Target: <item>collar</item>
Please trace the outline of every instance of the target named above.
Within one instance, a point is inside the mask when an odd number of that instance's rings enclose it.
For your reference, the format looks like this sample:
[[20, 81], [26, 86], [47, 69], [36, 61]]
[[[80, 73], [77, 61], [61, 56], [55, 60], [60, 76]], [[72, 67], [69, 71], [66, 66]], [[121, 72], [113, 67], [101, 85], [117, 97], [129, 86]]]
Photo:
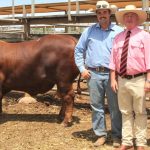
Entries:
[[[130, 29], [131, 33], [131, 34], [139, 30], [139, 29], [140, 28], [137, 27], [133, 28], [131, 31]], [[126, 29], [125, 32], [125, 34], [130, 30]]]

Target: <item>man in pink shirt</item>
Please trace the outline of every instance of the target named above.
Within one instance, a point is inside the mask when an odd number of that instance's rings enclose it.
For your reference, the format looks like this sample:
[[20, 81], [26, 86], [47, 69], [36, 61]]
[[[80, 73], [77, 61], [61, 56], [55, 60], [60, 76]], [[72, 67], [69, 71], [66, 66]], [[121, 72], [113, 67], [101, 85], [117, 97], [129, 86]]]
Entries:
[[122, 114], [122, 145], [120, 149], [121, 150], [133, 149], [133, 140], [135, 137], [135, 143], [137, 147], [137, 150], [145, 150], [145, 146], [147, 145], [146, 135], [147, 131], [147, 118], [145, 102], [145, 93], [150, 90], [150, 34], [143, 30], [137, 27], [141, 24], [147, 19], [147, 15], [145, 11], [139, 10], [138, 11], [134, 5], [129, 5], [125, 7], [125, 9], [115, 13], [117, 21], [121, 24], [125, 25], [126, 29], [122, 32], [117, 35], [114, 40], [113, 47], [111, 55], [111, 60], [109, 66], [111, 70], [111, 86], [114, 91], [118, 93], [118, 98], [119, 108]]

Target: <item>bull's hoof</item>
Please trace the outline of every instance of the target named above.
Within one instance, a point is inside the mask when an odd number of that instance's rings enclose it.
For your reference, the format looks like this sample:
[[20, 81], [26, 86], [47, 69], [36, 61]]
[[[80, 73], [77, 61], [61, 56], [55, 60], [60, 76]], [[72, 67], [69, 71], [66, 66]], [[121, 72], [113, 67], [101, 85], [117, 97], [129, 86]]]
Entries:
[[67, 122], [67, 123], [63, 121], [62, 124], [64, 127], [70, 127], [74, 124], [71, 122]]
[[65, 127], [69, 127], [73, 125], [72, 121], [68, 122], [64, 121], [64, 119], [60, 117], [59, 117], [57, 121], [57, 123], [58, 123]]
[[71, 118], [69, 121], [64, 119], [65, 117], [61, 115], [59, 115], [57, 121], [57, 123], [62, 124], [62, 126], [67, 127], [69, 127], [73, 125]]

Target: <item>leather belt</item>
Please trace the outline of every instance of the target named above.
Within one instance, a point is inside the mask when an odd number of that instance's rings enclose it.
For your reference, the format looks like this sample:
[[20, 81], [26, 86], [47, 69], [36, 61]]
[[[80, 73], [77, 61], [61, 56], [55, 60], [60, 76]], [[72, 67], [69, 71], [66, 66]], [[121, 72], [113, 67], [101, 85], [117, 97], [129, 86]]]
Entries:
[[[125, 78], [130, 80], [131, 79], [141, 76], [147, 74], [145, 73], [138, 73], [140, 74], [130, 75], [125, 75], [121, 78]], [[119, 74], [118, 73], [118, 75], [119, 75]]]
[[105, 67], [101, 66], [99, 67], [94, 68], [90, 67], [88, 67], [86, 68], [92, 71], [101, 72], [109, 72], [111, 70]]

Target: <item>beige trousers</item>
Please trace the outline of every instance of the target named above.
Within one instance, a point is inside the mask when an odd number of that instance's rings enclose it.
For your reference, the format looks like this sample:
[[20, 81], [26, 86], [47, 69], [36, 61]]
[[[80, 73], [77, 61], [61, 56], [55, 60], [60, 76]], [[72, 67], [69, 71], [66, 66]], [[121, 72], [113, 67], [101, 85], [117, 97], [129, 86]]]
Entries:
[[118, 98], [119, 108], [122, 114], [122, 144], [125, 145], [129, 145], [129, 146], [133, 145], [133, 140], [135, 137], [135, 142], [136, 146], [145, 146], [147, 143], [147, 139], [146, 141], [147, 135], [147, 116], [145, 102], [145, 96], [144, 87], [145, 81], [145, 77], [144, 75], [128, 80], [130, 79], [127, 79], [119, 77], [118, 80], [118, 84], [119, 88], [118, 93]]

